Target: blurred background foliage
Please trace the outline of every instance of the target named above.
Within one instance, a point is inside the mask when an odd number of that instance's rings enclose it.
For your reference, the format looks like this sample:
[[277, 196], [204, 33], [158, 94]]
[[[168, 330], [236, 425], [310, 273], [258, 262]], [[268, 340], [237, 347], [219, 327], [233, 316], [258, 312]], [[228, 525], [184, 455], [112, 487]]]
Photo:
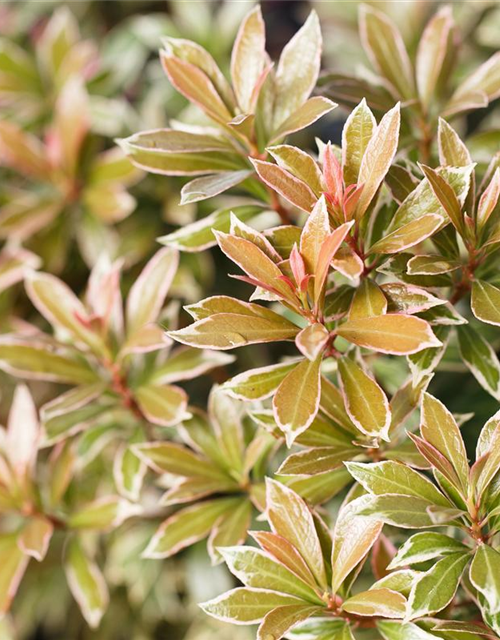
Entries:
[[[163, 36], [190, 38], [209, 50], [225, 72], [228, 68], [231, 47], [240, 21], [253, 1], [182, 0], [165, 2], [143, 0], [71, 2], [4, 0], [0, 5], [0, 118], [45, 143], [45, 153], [50, 154], [55, 112], [68, 74], [76, 69], [88, 98], [89, 127], [77, 151], [78, 185], [90, 179], [92, 163], [99, 153], [115, 147], [113, 140], [141, 130], [166, 126], [172, 119], [195, 124], [200, 117], [170, 85], [161, 68], [157, 53]], [[201, 613], [195, 605], [229, 588], [233, 581], [223, 566], [211, 567], [202, 542], [169, 561], [143, 560], [140, 554], [155, 527], [154, 523], [131, 521], [107, 536], [100, 560], [111, 589], [111, 604], [98, 630], [90, 630], [83, 621], [65, 583], [58, 545], [53, 543], [47, 562], [32, 564], [15, 601], [12, 616], [0, 622], [0, 638], [140, 640], [243, 640], [252, 636], [252, 630], [219, 624]], [[0, 170], [0, 236], [4, 244], [0, 257], [0, 329], [9, 330], [16, 317], [30, 320], [37, 316], [16, 279], [2, 279], [2, 270], [14, 260], [20, 265], [17, 277], [41, 255], [44, 269], [57, 273], [78, 295], [84, 290], [90, 268], [102, 251], [123, 259], [125, 266], [123, 286], [128, 289], [145, 262], [157, 250], [156, 238], [234, 201], [227, 194], [211, 201], [179, 207], [179, 190], [186, 180], [152, 175], [120, 183], [133, 200], [126, 200], [111, 188], [110, 218], [93, 215], [91, 198], [65, 198], [57, 205], [59, 215], [40, 215], [34, 227], [18, 223], [47, 203], [46, 185], [11, 168]], [[370, 79], [369, 63], [359, 42], [356, 1], [263, 0], [269, 52], [275, 58], [314, 6], [319, 15], [324, 39], [323, 69], [336, 73], [356, 73]], [[453, 13], [460, 34], [457, 78], [463, 77], [497, 50], [500, 25], [500, 6], [497, 1], [453, 2]], [[454, 413], [475, 413], [466, 432], [470, 447], [475, 443], [479, 427], [497, 408], [497, 401], [483, 392], [451, 348], [430, 388]], [[226, 277], [230, 262], [216, 249], [197, 254], [184, 254], [170, 294], [183, 304], [216, 293], [235, 293], [238, 283]], [[483, 166], [500, 148], [500, 111], [497, 102], [472, 112], [460, 125], [474, 160]], [[422, 0], [399, 2], [370, 2], [396, 21], [412, 54], [425, 24], [441, 3]], [[315, 137], [338, 143], [348, 110], [339, 109], [295, 137], [294, 144], [313, 150]], [[275, 347], [260, 345], [240, 353], [239, 370], [275, 361]], [[407, 374], [382, 357], [375, 364], [378, 377], [392, 393]], [[185, 385], [193, 405], [204, 406], [211, 381], [206, 376]], [[84, 476], [89, 494], [106, 470], [106, 459], [95, 457], [88, 464]], [[13, 391], [12, 379], [1, 373], [1, 423], [5, 422]], [[32, 384], [37, 405], [54, 395], [47, 383]], [[64, 64], [50, 62], [55, 51]], [[491, 338], [498, 342], [498, 333], [492, 328]]]

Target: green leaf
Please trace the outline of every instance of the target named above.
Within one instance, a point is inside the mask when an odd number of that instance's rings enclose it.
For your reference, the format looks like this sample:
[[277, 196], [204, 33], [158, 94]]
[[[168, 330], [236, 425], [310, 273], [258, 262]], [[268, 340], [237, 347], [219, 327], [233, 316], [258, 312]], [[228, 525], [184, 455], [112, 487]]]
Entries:
[[436, 89], [446, 58], [448, 41], [454, 26], [453, 16], [450, 7], [442, 7], [429, 21], [422, 35], [418, 48], [415, 69], [418, 92], [421, 104], [428, 108], [434, 97]]
[[384, 294], [378, 285], [369, 279], [364, 279], [356, 290], [353, 298], [349, 312], [349, 319], [363, 318], [382, 315], [386, 313], [387, 309], [387, 300]]
[[236, 474], [241, 475], [243, 470], [244, 435], [241, 420], [241, 413], [238, 405], [222, 390], [218, 387], [213, 386], [208, 402], [208, 412], [210, 421], [216, 437], [218, 447], [221, 455], [225, 462], [224, 466], [232, 475]]
[[211, 530], [222, 517], [232, 512], [240, 504], [240, 498], [221, 498], [202, 502], [180, 510], [163, 522], [154, 535], [143, 553], [143, 558], [160, 559], [169, 557], [177, 553], [182, 549], [208, 536]]
[[401, 546], [389, 565], [388, 569], [397, 569], [408, 565], [417, 564], [440, 557], [467, 550], [467, 549], [461, 542], [441, 533], [433, 532], [422, 532], [412, 536]]
[[428, 500], [411, 496], [392, 494], [387, 495], [376, 495], [364, 496], [360, 501], [357, 513], [361, 516], [370, 516], [374, 519], [403, 528], [414, 529], [432, 527], [436, 525], [426, 510], [433, 505]]
[[34, 558], [40, 562], [45, 558], [54, 529], [53, 524], [43, 516], [31, 516], [18, 537], [18, 545], [23, 553]]
[[441, 402], [429, 394], [424, 392], [422, 403], [422, 412], [421, 433], [423, 438], [440, 452], [452, 465], [461, 483], [460, 487], [466, 496], [469, 479], [469, 468], [466, 450], [458, 425], [452, 415]]
[[470, 579], [475, 588], [482, 594], [488, 603], [489, 612], [494, 615], [500, 613], [500, 553], [486, 544], [482, 544], [478, 546], [471, 564], [469, 573]]
[[377, 124], [372, 112], [367, 105], [365, 98], [363, 98], [359, 105], [353, 110], [346, 121], [342, 133], [342, 157], [343, 173], [345, 184], [348, 185], [357, 183], [362, 160], [367, 147], [372, 137]]
[[463, 572], [470, 559], [469, 555], [459, 552], [445, 557], [439, 561], [416, 582], [410, 594], [408, 604], [409, 609], [408, 618], [414, 619], [441, 611], [451, 602], [456, 592]]
[[225, 350], [256, 343], [277, 341], [293, 339], [299, 331], [298, 327], [285, 318], [267, 309], [251, 303], [243, 304], [238, 308], [238, 312], [218, 313], [202, 319], [183, 329], [170, 332], [168, 335], [181, 343], [196, 347], [206, 347], [216, 349]]
[[129, 338], [147, 324], [156, 322], [164, 303], [165, 298], [177, 269], [179, 258], [178, 251], [169, 247], [165, 247], [156, 253], [147, 264], [133, 285], [127, 298], [126, 312], [127, 332]]
[[393, 461], [382, 461], [384, 462], [373, 463], [345, 462], [346, 466], [353, 477], [369, 492], [375, 495], [395, 494], [418, 497], [440, 506], [449, 507], [450, 503], [426, 477], [405, 464]]
[[397, 618], [404, 618], [406, 611], [406, 598], [401, 594], [386, 588], [375, 588], [370, 590], [361, 592], [345, 600], [341, 608], [348, 613], [358, 616]]
[[411, 314], [422, 312], [434, 307], [445, 304], [446, 301], [434, 296], [424, 289], [411, 285], [397, 282], [380, 285], [384, 295], [388, 301], [388, 312]]
[[8, 610], [15, 595], [18, 587], [28, 563], [28, 558], [23, 552], [18, 545], [16, 534], [4, 534], [0, 535], [0, 615], [5, 614]]
[[[133, 502], [137, 502], [139, 499], [147, 466], [132, 450], [130, 446], [124, 445], [116, 455], [113, 467], [113, 475], [117, 489], [120, 495]], [[142, 441], [143, 437], [141, 430], [138, 430], [136, 434], [129, 439], [129, 445]]]
[[90, 319], [84, 306], [67, 285], [53, 275], [32, 271], [26, 279], [26, 290], [31, 301], [41, 314], [57, 329], [68, 331], [75, 340], [88, 346], [96, 353], [102, 355], [105, 347], [101, 338], [97, 333], [89, 329]]
[[399, 136], [400, 118], [400, 107], [399, 102], [395, 107], [386, 113], [375, 130], [372, 137], [368, 143], [361, 162], [358, 179], [358, 183], [364, 185], [361, 195], [356, 207], [355, 215], [358, 220], [363, 216], [379, 189], [392, 162], [397, 150]]
[[207, 545], [207, 549], [213, 565], [220, 563], [223, 559], [220, 553], [220, 548], [243, 544], [247, 537], [253, 511], [253, 505], [250, 499], [240, 499], [239, 505], [226, 514], [216, 523], [209, 536]]
[[458, 86], [446, 108], [446, 113], [452, 113], [457, 110], [462, 110], [460, 106], [470, 101], [470, 98], [479, 94], [485, 99], [487, 105], [489, 101], [493, 100], [500, 95], [500, 56], [497, 52], [481, 65], [477, 68]]
[[343, 448], [331, 447], [317, 447], [296, 453], [292, 454], [286, 458], [280, 467], [277, 473], [281, 475], [297, 476], [304, 475], [314, 475], [338, 469], [347, 458], [356, 456], [358, 452], [357, 448], [343, 444]]
[[471, 308], [475, 316], [480, 320], [489, 324], [500, 326], [500, 289], [482, 280], [475, 280], [472, 285], [471, 304]]
[[452, 127], [443, 118], [439, 118], [438, 135], [439, 158], [441, 166], [447, 166], [464, 167], [472, 164], [472, 160], [469, 152], [466, 146]]
[[199, 175], [222, 172], [243, 170], [248, 168], [247, 162], [237, 155], [223, 137], [219, 138], [179, 131], [165, 129], [142, 132], [117, 141], [124, 152], [134, 165], [144, 170], [162, 175]]
[[312, 514], [305, 502], [293, 491], [282, 484], [268, 478], [266, 482], [267, 492], [267, 516], [273, 531], [287, 540], [294, 545], [305, 561], [321, 587], [326, 589], [326, 575], [322, 551]]
[[307, 100], [289, 115], [286, 120], [282, 122], [271, 138], [270, 143], [279, 140], [297, 131], [299, 131], [309, 126], [338, 106], [338, 105], [327, 98], [320, 96], [314, 96]]
[[204, 612], [221, 621], [243, 624], [255, 624], [259, 622], [272, 610], [285, 605], [302, 605], [303, 601], [295, 597], [265, 589], [245, 588], [236, 588], [214, 599], [199, 605]]
[[285, 363], [281, 364], [277, 364], [250, 370], [237, 375], [224, 383], [222, 387], [228, 394], [237, 399], [244, 400], [261, 400], [273, 395], [287, 374], [297, 366], [297, 362]]
[[496, 207], [500, 197], [500, 169], [498, 166], [489, 184], [481, 196], [477, 210], [477, 224], [479, 230], [483, 229]]
[[295, 574], [285, 566], [270, 557], [261, 550], [246, 546], [239, 547], [225, 547], [220, 551], [230, 571], [244, 584], [250, 587], [268, 589], [295, 596], [307, 601], [317, 604], [322, 605], [323, 601], [318, 593], [305, 583]]
[[275, 393], [273, 400], [273, 413], [279, 428], [285, 433], [287, 445], [291, 446], [296, 437], [310, 426], [319, 409], [321, 386], [321, 379], [320, 372], [322, 353], [313, 360], [305, 359], [289, 372], [280, 384]]
[[213, 233], [214, 230], [229, 233], [231, 225], [231, 213], [234, 213], [240, 221], [247, 222], [262, 212], [262, 206], [249, 204], [229, 208], [221, 209], [190, 224], [183, 226], [177, 230], [167, 235], [158, 238], [159, 243], [171, 246], [185, 252], [195, 252], [202, 251], [208, 248], [216, 245], [216, 239]]
[[303, 26], [285, 46], [281, 54], [276, 71], [275, 84], [275, 97], [273, 115], [273, 130], [278, 129], [286, 120], [292, 114], [306, 101], [315, 86], [319, 72], [322, 42], [319, 20], [316, 12], [312, 11]]
[[184, 390], [178, 387], [171, 385], [154, 385], [144, 385], [134, 390], [134, 395], [141, 411], [149, 422], [163, 426], [172, 426], [179, 423], [186, 416], [187, 402], [187, 396]]
[[108, 590], [103, 576], [98, 567], [86, 554], [79, 539], [74, 536], [66, 547], [65, 560], [65, 571], [69, 587], [85, 619], [91, 628], [97, 628], [108, 606], [109, 600]]
[[315, 194], [319, 197], [323, 190], [322, 181], [322, 175], [318, 165], [311, 155], [294, 146], [282, 144], [270, 147], [267, 150], [276, 161], [279, 166], [293, 174], [297, 178], [307, 184]]
[[154, 369], [153, 373], [149, 376], [149, 381], [156, 384], [163, 384], [196, 378], [212, 370], [229, 364], [234, 361], [234, 357], [230, 355], [208, 350], [202, 350], [187, 347], [189, 348], [181, 348], [173, 352], [165, 363]]
[[359, 500], [356, 500], [343, 506], [338, 515], [333, 535], [333, 543], [331, 565], [332, 563], [332, 593], [336, 594], [346, 578], [365, 558], [380, 534], [383, 524], [372, 519], [358, 516]]
[[379, 621], [377, 624], [377, 628], [381, 633], [384, 640], [436, 640], [436, 636], [415, 625], [417, 624], [409, 623], [401, 624], [400, 622], [384, 621]]
[[452, 272], [453, 271], [461, 267], [462, 265], [459, 261], [443, 259], [441, 256], [427, 255], [418, 255], [410, 259], [407, 264], [407, 273], [410, 275], [434, 275]]
[[495, 352], [483, 336], [469, 325], [457, 326], [457, 331], [459, 343], [460, 353], [465, 363], [482, 387], [495, 398], [500, 399], [500, 364]]
[[256, 86], [261, 76], [265, 63], [265, 27], [259, 5], [247, 14], [240, 27], [233, 48], [231, 58], [231, 78], [238, 104], [243, 113], [253, 113], [256, 98], [254, 94]]
[[407, 99], [414, 97], [415, 92], [412, 66], [402, 36], [397, 27], [386, 15], [366, 5], [362, 5], [359, 16], [360, 24], [360, 32], [363, 46], [372, 63], [379, 72], [393, 87], [395, 96]]
[[203, 110], [210, 118], [223, 125], [231, 120], [232, 116], [211, 80], [201, 68], [164, 50], [160, 50], [160, 57], [163, 68], [173, 86], [185, 97]]
[[453, 225], [462, 236], [464, 233], [464, 217], [461, 208], [461, 204], [456, 195], [454, 190], [442, 176], [435, 170], [422, 164], [419, 165], [428, 181], [436, 197], [451, 221]]
[[403, 314], [387, 314], [373, 317], [350, 319], [338, 327], [336, 331], [338, 335], [359, 346], [369, 348], [379, 352], [400, 355], [415, 353], [425, 348], [440, 346], [441, 342], [435, 337], [428, 323], [419, 318]]
[[298, 604], [296, 605], [285, 605], [277, 608], [267, 614], [260, 626], [257, 633], [257, 640], [269, 640], [269, 638], [280, 639], [297, 625], [303, 622], [312, 616], [320, 614], [324, 611], [323, 607], [312, 606]]
[[312, 210], [317, 200], [317, 198], [309, 186], [289, 172], [278, 165], [272, 163], [259, 160], [252, 160], [252, 163], [260, 179], [266, 184], [288, 201], [302, 210], [308, 213]]
[[285, 538], [277, 533], [265, 531], [254, 531], [249, 533], [262, 548], [265, 551], [276, 560], [283, 565], [299, 578], [303, 582], [311, 587], [315, 590], [317, 586], [316, 580], [306, 562], [295, 546]]
[[162, 474], [166, 473], [184, 477], [201, 477], [207, 479], [213, 479], [226, 484], [230, 483], [230, 479], [213, 464], [197, 454], [180, 444], [167, 442], [149, 442], [147, 443], [136, 444], [132, 446], [132, 451], [152, 469], [157, 473]]
[[442, 216], [432, 213], [423, 215], [419, 219], [410, 221], [393, 230], [390, 228], [383, 238], [378, 241], [370, 247], [369, 253], [391, 254], [398, 253], [419, 243], [431, 236], [442, 226], [445, 220]]
[[348, 357], [337, 360], [339, 378], [344, 399], [345, 407], [352, 421], [361, 432], [368, 436], [388, 440], [388, 432], [391, 422], [391, 413], [388, 400], [385, 394], [373, 377], [364, 371], [362, 367]]
[[0, 368], [12, 375], [28, 379], [43, 380], [68, 384], [90, 384], [96, 382], [96, 374], [89, 367], [85, 361], [70, 357], [67, 351], [62, 348], [54, 349], [53, 344], [44, 342], [40, 340], [31, 338], [29, 341], [22, 338], [4, 334], [0, 339]]

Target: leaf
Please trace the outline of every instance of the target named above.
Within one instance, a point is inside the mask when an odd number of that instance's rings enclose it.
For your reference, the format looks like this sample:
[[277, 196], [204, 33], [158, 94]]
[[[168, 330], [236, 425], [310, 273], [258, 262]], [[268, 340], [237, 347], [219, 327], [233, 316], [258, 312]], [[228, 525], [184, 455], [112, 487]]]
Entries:
[[471, 581], [474, 586], [484, 597], [488, 603], [489, 612], [494, 615], [500, 613], [500, 553], [486, 544], [482, 544], [477, 547], [470, 569], [469, 576]]
[[232, 116], [218, 92], [207, 75], [202, 69], [187, 61], [179, 58], [169, 53], [164, 50], [160, 50], [160, 59], [164, 70], [173, 86], [186, 98], [200, 108], [212, 119], [224, 125], [232, 119]]
[[381, 633], [384, 640], [435, 640], [436, 636], [430, 633], [413, 623], [406, 623], [387, 621], [379, 621], [377, 624], [377, 628]]
[[459, 325], [457, 329], [459, 343], [460, 353], [465, 363], [482, 387], [495, 398], [500, 399], [500, 364], [494, 351], [488, 342], [478, 332], [468, 325]]
[[52, 381], [68, 384], [88, 384], [96, 381], [96, 375], [84, 361], [71, 358], [63, 349], [54, 349], [53, 345], [31, 338], [26, 340], [5, 333], [0, 339], [0, 368], [12, 375], [28, 379]]
[[164, 442], [147, 442], [149, 443], [136, 444], [132, 446], [133, 453], [158, 474], [170, 474], [185, 477], [199, 477], [207, 479], [214, 479], [226, 484], [231, 481], [224, 473], [213, 464], [194, 452], [183, 446], [176, 443]]
[[260, 7], [256, 7], [247, 14], [240, 27], [233, 48], [231, 58], [231, 77], [238, 104], [243, 113], [252, 113], [255, 101], [254, 92], [263, 71], [265, 62], [265, 28]]
[[442, 176], [435, 170], [422, 164], [419, 165], [428, 181], [435, 195], [454, 226], [462, 236], [464, 232], [464, 217], [461, 208], [461, 204], [456, 195], [454, 190]]
[[425, 348], [440, 346], [440, 342], [433, 334], [428, 323], [418, 318], [403, 314], [388, 314], [380, 316], [350, 319], [338, 327], [336, 331], [338, 335], [357, 345], [375, 350], [384, 353], [399, 355], [415, 353]]
[[439, 118], [438, 133], [438, 143], [440, 164], [443, 166], [453, 166], [464, 167], [472, 164], [472, 160], [469, 152], [466, 146], [452, 127], [443, 118]]
[[472, 285], [471, 304], [471, 308], [476, 318], [489, 324], [500, 326], [500, 289], [482, 280], [475, 280]]
[[202, 502], [180, 510], [163, 522], [155, 533], [142, 555], [143, 558], [158, 559], [167, 558], [177, 553], [182, 549], [206, 537], [221, 517], [233, 511], [239, 504], [240, 498], [220, 498]]
[[74, 536], [66, 547], [65, 558], [65, 571], [70, 590], [78, 604], [85, 619], [91, 628], [97, 628], [108, 606], [109, 600], [108, 590], [103, 576], [98, 567], [92, 560], [88, 558], [78, 538]]
[[273, 532], [283, 537], [293, 545], [304, 559], [321, 588], [326, 589], [326, 575], [322, 551], [312, 514], [303, 499], [290, 489], [279, 482], [267, 478], [266, 483], [267, 492], [266, 497], [267, 517]]
[[333, 534], [332, 565], [332, 593], [336, 594], [344, 581], [354, 568], [361, 563], [368, 553], [377, 539], [382, 529], [382, 524], [372, 519], [358, 516], [357, 511], [360, 503], [356, 500], [343, 506], [339, 513]]
[[351, 113], [345, 123], [342, 133], [342, 155], [343, 175], [346, 186], [357, 183], [363, 156], [376, 128], [377, 124], [375, 119], [364, 98], [359, 104]]
[[300, 180], [307, 184], [318, 197], [323, 192], [322, 175], [319, 166], [312, 156], [298, 148], [290, 145], [283, 144], [270, 147], [267, 150], [276, 161], [279, 166], [288, 171]]
[[398, 282], [394, 282], [380, 285], [385, 297], [388, 301], [388, 312], [404, 313], [409, 315], [425, 311], [435, 306], [444, 305], [446, 301], [434, 296], [424, 289], [419, 287]]
[[395, 90], [394, 95], [407, 99], [412, 98], [415, 92], [412, 66], [402, 37], [396, 25], [384, 14], [366, 5], [362, 5], [359, 14], [361, 40], [364, 48], [372, 63], [382, 76], [387, 79]]
[[430, 255], [417, 255], [410, 259], [407, 264], [407, 273], [410, 275], [434, 275], [452, 272], [463, 265], [458, 261], [444, 259], [440, 256]]
[[81, 344], [87, 345], [96, 353], [102, 355], [105, 349], [102, 339], [97, 333], [88, 328], [90, 321], [88, 314], [84, 306], [67, 285], [53, 275], [33, 271], [26, 277], [26, 291], [31, 301], [41, 314], [57, 329], [62, 329], [67, 332]]
[[295, 597], [265, 589], [245, 588], [236, 588], [214, 599], [199, 605], [205, 613], [221, 621], [243, 624], [255, 624], [259, 622], [272, 610], [285, 605], [300, 605], [304, 602]]
[[363, 318], [382, 315], [386, 313], [387, 309], [387, 299], [379, 286], [371, 280], [365, 278], [357, 288], [354, 295], [349, 312], [349, 319]]
[[209, 536], [207, 545], [207, 549], [213, 565], [220, 563], [223, 559], [220, 553], [220, 548], [243, 544], [247, 537], [253, 511], [253, 505], [250, 499], [242, 499], [236, 508], [224, 516], [216, 523]]
[[496, 207], [500, 197], [500, 168], [497, 167], [489, 184], [481, 196], [477, 210], [477, 224], [479, 230], [483, 229]]
[[320, 605], [324, 604], [319, 595], [288, 568], [270, 557], [261, 550], [246, 546], [240, 547], [227, 547], [221, 549], [221, 553], [231, 573], [244, 584], [249, 587], [266, 589], [292, 595], [302, 599]]
[[306, 128], [331, 111], [339, 105], [322, 96], [314, 96], [305, 101], [302, 105], [298, 106], [280, 125], [273, 135], [270, 142], [279, 140], [293, 133]]
[[156, 322], [164, 303], [165, 298], [177, 269], [179, 258], [178, 252], [170, 247], [166, 247], [157, 252], [147, 264], [133, 285], [127, 298], [126, 313], [127, 335], [131, 336], [147, 324]]
[[285, 605], [278, 607], [271, 611], [266, 615], [259, 628], [257, 634], [257, 640], [268, 640], [272, 638], [279, 640], [296, 626], [316, 614], [321, 614], [323, 611], [323, 607], [312, 606], [304, 604], [299, 604], [295, 605]]
[[187, 396], [184, 390], [178, 387], [171, 385], [154, 385], [150, 384], [141, 386], [134, 390], [134, 395], [141, 411], [145, 416], [148, 421], [161, 426], [172, 426], [179, 423], [186, 415], [187, 403]]
[[244, 312], [219, 313], [206, 317], [183, 329], [169, 332], [169, 336], [181, 343], [196, 347], [205, 347], [224, 350], [262, 342], [269, 342], [293, 339], [299, 331], [298, 327], [285, 318], [269, 310], [247, 302], [245, 307], [241, 306]]
[[321, 367], [322, 354], [320, 353], [313, 361], [305, 359], [289, 372], [280, 384], [275, 393], [273, 400], [273, 413], [279, 427], [285, 434], [287, 446], [291, 446], [296, 437], [308, 428], [318, 412], [320, 399], [321, 385], [320, 367]]
[[230, 396], [240, 400], [260, 400], [272, 396], [283, 380], [289, 372], [297, 366], [297, 362], [286, 363], [267, 366], [250, 370], [237, 375], [224, 383], [222, 387]]
[[163, 384], [196, 378], [212, 370], [232, 363], [234, 360], [233, 356], [213, 351], [188, 348], [180, 348], [173, 353], [164, 364], [155, 369], [149, 378], [149, 381], [156, 384]]
[[394, 494], [388, 494], [386, 495], [374, 495], [366, 496], [361, 499], [357, 513], [362, 516], [370, 516], [376, 520], [399, 527], [413, 529], [432, 527], [436, 525], [426, 510], [433, 504], [425, 499], [409, 496]]
[[429, 21], [422, 35], [417, 52], [415, 73], [420, 101], [427, 108], [431, 104], [446, 57], [448, 40], [452, 31], [454, 24], [450, 7], [442, 7]]
[[197, 202], [214, 197], [231, 188], [238, 185], [253, 174], [253, 170], [242, 170], [238, 171], [230, 171], [197, 178], [184, 185], [181, 191], [181, 205]]
[[316, 203], [317, 199], [314, 193], [309, 186], [286, 170], [278, 165], [260, 160], [253, 159], [251, 160], [256, 172], [261, 180], [272, 189], [278, 193], [284, 198], [300, 209], [309, 213], [313, 208]]
[[455, 91], [447, 107], [447, 111], [452, 111], [454, 107], [466, 98], [479, 93], [486, 97], [486, 104], [496, 98], [500, 95], [500, 56], [497, 52], [481, 65], [473, 71], [473, 73], [464, 80]]
[[353, 477], [369, 492], [375, 495], [395, 494], [418, 497], [440, 506], [449, 507], [450, 503], [426, 477], [405, 464], [393, 461], [384, 461], [370, 464], [355, 462], [345, 462], [346, 466]]
[[160, 129], [139, 133], [117, 141], [125, 154], [135, 166], [150, 172], [162, 175], [199, 175], [231, 171], [244, 170], [248, 168], [247, 162], [236, 154], [233, 149], [222, 136], [219, 140], [213, 137], [166, 129]]
[[396, 569], [404, 567], [408, 565], [419, 564], [438, 557], [448, 555], [462, 551], [463, 552], [467, 550], [465, 546], [460, 542], [446, 535], [435, 532], [422, 532], [411, 536], [399, 549], [396, 555], [392, 560], [388, 568], [391, 569]]
[[225, 232], [229, 232], [231, 225], [231, 214], [234, 213], [242, 223], [250, 220], [262, 212], [262, 206], [256, 205], [242, 205], [228, 209], [221, 209], [190, 224], [186, 225], [175, 231], [167, 235], [157, 238], [159, 242], [185, 252], [197, 252], [216, 245], [216, 239], [213, 233], [214, 230]]
[[385, 234], [383, 238], [379, 240], [369, 248], [370, 255], [374, 253], [389, 254], [398, 253], [419, 243], [431, 236], [442, 226], [445, 221], [442, 216], [435, 214], [425, 214], [419, 219], [413, 220], [392, 231]]
[[461, 487], [466, 496], [469, 479], [469, 467], [464, 443], [458, 426], [452, 415], [441, 402], [429, 394], [424, 392], [422, 403], [422, 418], [421, 429], [422, 437], [439, 451], [453, 466], [461, 483]]
[[44, 559], [53, 533], [54, 527], [50, 521], [43, 517], [32, 516], [22, 530], [19, 536], [18, 541], [19, 547], [23, 553], [34, 558], [39, 562]]
[[328, 331], [322, 323], [315, 323], [307, 326], [297, 335], [296, 340], [297, 349], [309, 360], [314, 361], [318, 356], [322, 355], [330, 336]]
[[222, 251], [250, 277], [258, 283], [266, 286], [286, 300], [292, 296], [289, 286], [281, 280], [283, 274], [279, 268], [267, 254], [251, 240], [235, 235], [225, 234], [221, 232], [215, 232], [216, 239]]
[[7, 534], [0, 535], [0, 615], [4, 615], [9, 609], [12, 601], [16, 593], [28, 563], [28, 558], [21, 550], [18, 545], [16, 534]]
[[50, 175], [50, 165], [45, 156], [45, 151], [43, 146], [39, 140], [33, 135], [22, 130], [22, 128], [13, 122], [3, 119], [0, 123], [0, 151], [2, 159], [2, 166], [6, 166], [18, 171], [23, 175], [31, 176], [36, 179], [47, 180]]
[[27, 385], [18, 385], [15, 390], [8, 419], [7, 428], [2, 448], [7, 456], [10, 466], [22, 488], [25, 483], [34, 473], [40, 438], [40, 429], [37, 410]]
[[441, 611], [451, 602], [456, 592], [462, 574], [469, 561], [469, 555], [459, 552], [445, 557], [439, 561], [415, 583], [410, 594], [408, 604], [409, 608], [408, 619], [415, 619], [433, 613]]
[[279, 128], [286, 120], [292, 114], [306, 101], [315, 86], [319, 72], [322, 42], [319, 20], [316, 12], [312, 11], [302, 27], [284, 47], [277, 66], [275, 82], [275, 97], [273, 113], [273, 131]]
[[382, 588], [378, 589], [374, 588], [357, 594], [345, 600], [342, 606], [342, 610], [354, 615], [361, 616], [377, 616], [391, 618], [404, 618], [406, 610], [406, 598], [401, 594], [386, 588]]
[[400, 107], [399, 102], [395, 107], [386, 113], [375, 130], [367, 146], [361, 162], [358, 179], [358, 183], [364, 186], [356, 208], [356, 218], [360, 219], [365, 213], [381, 185], [392, 162], [398, 146], [400, 119]]
[[388, 401], [383, 391], [371, 375], [365, 372], [361, 367], [348, 357], [337, 360], [339, 377], [344, 400], [345, 406], [351, 420], [362, 433], [368, 436], [387, 440], [389, 427], [391, 423], [391, 413]]
[[330, 446], [324, 447], [315, 447], [307, 450], [292, 454], [288, 456], [280, 467], [277, 473], [281, 475], [297, 476], [302, 475], [315, 475], [340, 468], [343, 462], [348, 458], [357, 455], [357, 449], [344, 443], [343, 448]]
[[[117, 453], [114, 461], [113, 470], [113, 475], [116, 487], [121, 496], [133, 502], [138, 502], [144, 478], [147, 468], [145, 463], [135, 453], [130, 446], [124, 445]], [[142, 435], [139, 429], [137, 435], [129, 440], [130, 444], [142, 441]]]

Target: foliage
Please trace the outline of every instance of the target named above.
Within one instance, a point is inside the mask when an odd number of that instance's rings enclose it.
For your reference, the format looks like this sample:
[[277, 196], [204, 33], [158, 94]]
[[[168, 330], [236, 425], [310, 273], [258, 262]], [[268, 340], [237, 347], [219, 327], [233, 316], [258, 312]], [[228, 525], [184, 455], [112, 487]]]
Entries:
[[[206, 614], [224, 623], [255, 626], [258, 640], [475, 640], [500, 638], [500, 333], [500, 153], [496, 99], [500, 96], [500, 53], [479, 48], [457, 56], [462, 8], [444, 6], [419, 19], [420, 37], [412, 40], [383, 3], [358, 6], [362, 48], [374, 69], [355, 74], [320, 69], [323, 45], [319, 18], [314, 9], [276, 57], [261, 7], [200, 4], [200, 27], [186, 21], [185, 3], [174, 3], [171, 16], [133, 16], [103, 37], [103, 55], [67, 7], [31, 26], [36, 36], [28, 45], [18, 24], [24, 14], [6, 5], [12, 31], [0, 40], [0, 163], [4, 180], [0, 194], [0, 302], [3, 310], [0, 349], [6, 428], [0, 429], [0, 637], [31, 637], [37, 625], [47, 637], [62, 627], [65, 637], [165, 637], [163, 621], [179, 626], [191, 616], [190, 602], [203, 602], [203, 631], [191, 630], [185, 638], [211, 637]], [[168, 127], [152, 106], [159, 95], [170, 106]], [[480, 41], [489, 4], [467, 35]], [[41, 621], [53, 593], [63, 614]], [[70, 592], [90, 630], [68, 613]], [[226, 26], [219, 43], [211, 32], [220, 21]], [[161, 37], [160, 63], [148, 57]], [[348, 24], [353, 7], [343, 9]], [[227, 631], [213, 626], [215, 638]]]

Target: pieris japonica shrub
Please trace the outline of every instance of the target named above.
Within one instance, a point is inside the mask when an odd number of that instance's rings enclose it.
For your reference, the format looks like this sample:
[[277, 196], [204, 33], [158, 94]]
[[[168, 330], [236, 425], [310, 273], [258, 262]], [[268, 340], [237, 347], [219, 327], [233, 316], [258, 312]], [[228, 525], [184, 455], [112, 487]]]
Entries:
[[[14, 637], [20, 609], [36, 588], [71, 593], [94, 637], [157, 638], [162, 618], [172, 619], [173, 601], [180, 610], [179, 565], [186, 586], [197, 579], [193, 563], [210, 562], [202, 614], [233, 625], [254, 625], [248, 636], [263, 640], [488, 640], [500, 638], [500, 264], [500, 140], [496, 100], [500, 95], [500, 53], [475, 52], [473, 64], [458, 51], [461, 39], [472, 38], [482, 19], [463, 36], [448, 5], [430, 11], [415, 41], [408, 43], [389, 14], [371, 4], [359, 6], [360, 44], [371, 67], [353, 75], [322, 67], [321, 21], [313, 10], [277, 57], [267, 52], [264, 18], [260, 6], [247, 6], [230, 53], [214, 45], [218, 58], [171, 26], [162, 34], [142, 22], [159, 37], [162, 81], [183, 98], [168, 127], [140, 130], [143, 90], [130, 100], [128, 125], [114, 128], [115, 144], [95, 114], [97, 103], [113, 110], [113, 89], [129, 87], [118, 59], [100, 59], [96, 45], [80, 37], [76, 20], [64, 9], [46, 21], [31, 50], [6, 38], [0, 45], [0, 159], [3, 181], [0, 211], [0, 284], [5, 312], [0, 335], [0, 369], [6, 386], [5, 427], [0, 430], [0, 607], [6, 637]], [[174, 188], [189, 221], [149, 242], [142, 211], [170, 202]], [[51, 563], [66, 578], [32, 584], [37, 564]], [[125, 587], [130, 628], [116, 621], [120, 587]], [[202, 3], [208, 25], [231, 17], [227, 4], [214, 14]], [[333, 117], [343, 124], [339, 136], [323, 135]], [[72, 621], [63, 633], [81, 636]]]

